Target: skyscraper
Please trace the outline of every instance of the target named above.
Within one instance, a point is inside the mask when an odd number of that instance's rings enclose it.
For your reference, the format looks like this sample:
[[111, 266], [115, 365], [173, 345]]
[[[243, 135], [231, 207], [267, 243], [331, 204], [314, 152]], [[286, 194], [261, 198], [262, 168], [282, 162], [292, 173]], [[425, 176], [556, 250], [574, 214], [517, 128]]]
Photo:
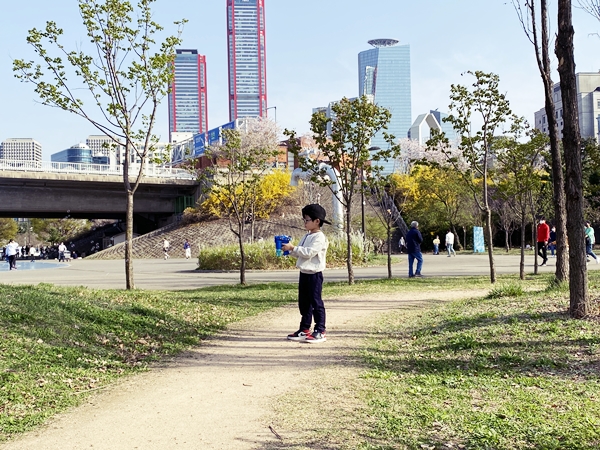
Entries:
[[[406, 138], [412, 123], [411, 116], [411, 88], [410, 65], [410, 45], [397, 45], [399, 41], [392, 39], [376, 39], [368, 42], [375, 48], [358, 53], [359, 73], [359, 96], [366, 95], [373, 95], [375, 105], [387, 108], [392, 115], [387, 131], [397, 138]], [[379, 132], [371, 141], [371, 146], [379, 147], [385, 150], [388, 146], [383, 137], [383, 132]], [[382, 163], [387, 173], [393, 172], [394, 161]]]
[[204, 132], [208, 130], [207, 90], [206, 61], [205, 55], [199, 55], [197, 50], [185, 49], [177, 49], [174, 64], [174, 78], [168, 98], [169, 108], [169, 127], [170, 135], [175, 132], [190, 132], [195, 134]]
[[265, 22], [264, 0], [227, 0], [227, 18], [229, 77], [229, 99], [230, 121], [245, 117], [266, 116], [267, 104], [266, 72]]

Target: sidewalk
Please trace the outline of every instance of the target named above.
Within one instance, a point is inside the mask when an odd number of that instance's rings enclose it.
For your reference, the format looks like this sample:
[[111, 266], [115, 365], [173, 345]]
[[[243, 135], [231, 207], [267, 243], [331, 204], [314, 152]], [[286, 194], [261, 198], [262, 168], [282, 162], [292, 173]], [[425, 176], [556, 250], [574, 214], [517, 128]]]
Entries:
[[[0, 283], [9, 284], [28, 284], [49, 283], [61, 286], [86, 286], [91, 288], [114, 289], [125, 289], [125, 269], [123, 260], [89, 260], [83, 259], [70, 262], [67, 267], [43, 270], [0, 272]], [[134, 261], [134, 280], [136, 288], [143, 289], [175, 290], [192, 289], [208, 286], [239, 283], [239, 272], [196, 271], [196, 259], [144, 259]], [[423, 274], [427, 277], [432, 276], [460, 276], [489, 275], [489, 263], [487, 254], [460, 254], [456, 257], [449, 258], [445, 255], [424, 254]], [[246, 276], [247, 283], [257, 283], [274, 281], [285, 282], [296, 282], [299, 274], [295, 269], [289, 271], [247, 271]], [[516, 255], [498, 254], [494, 257], [497, 274], [518, 274], [520, 257]], [[354, 268], [355, 280], [387, 278], [387, 266], [380, 266], [368, 268]], [[343, 269], [327, 270], [324, 274], [325, 281], [347, 281], [347, 269]], [[407, 278], [407, 263], [405, 255], [400, 255], [404, 260], [392, 266], [393, 277]], [[552, 273], [555, 269], [555, 258], [550, 258], [547, 266], [537, 268], [540, 273]], [[533, 273], [533, 256], [526, 256], [526, 273]], [[600, 270], [600, 265], [589, 262], [588, 270]]]

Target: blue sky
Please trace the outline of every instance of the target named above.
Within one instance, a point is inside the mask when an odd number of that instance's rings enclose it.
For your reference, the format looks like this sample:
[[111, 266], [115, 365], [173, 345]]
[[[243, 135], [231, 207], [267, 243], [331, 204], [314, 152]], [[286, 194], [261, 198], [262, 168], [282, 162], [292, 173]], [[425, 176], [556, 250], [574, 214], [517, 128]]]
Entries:
[[[543, 93], [532, 47], [523, 32], [510, 0], [424, 0], [420, 1], [394, 0], [266, 0], [267, 44], [267, 77], [269, 106], [276, 106], [278, 124], [283, 128], [293, 128], [301, 134], [309, 130], [308, 122], [313, 108], [341, 98], [356, 96], [358, 90], [357, 57], [359, 52], [370, 48], [366, 41], [376, 38], [393, 38], [411, 46], [412, 118], [431, 109], [448, 110], [450, 84], [471, 81], [460, 75], [466, 70], [477, 70], [498, 73], [501, 81], [500, 87], [507, 95], [514, 112], [533, 122], [533, 113], [543, 106]], [[33, 54], [25, 42], [28, 28], [44, 26], [47, 20], [53, 20], [68, 33], [64, 43], [73, 48], [85, 41], [76, 0], [29, 0], [4, 4], [0, 22], [0, 82], [3, 88], [0, 94], [0, 140], [12, 137], [31, 137], [41, 142], [45, 161], [53, 153], [69, 147], [98, 132], [83, 120], [60, 110], [37, 104], [32, 85], [19, 82], [12, 74], [12, 59], [31, 59]], [[182, 48], [196, 48], [207, 57], [209, 117], [209, 128], [228, 122], [227, 93], [226, 0], [157, 0], [154, 8], [156, 21], [174, 32], [173, 21], [183, 18], [189, 19], [184, 31]], [[592, 33], [600, 32], [600, 23], [579, 10], [574, 10], [576, 63], [578, 72], [600, 71], [600, 38]], [[168, 139], [168, 118], [166, 101], [162, 106], [157, 132], [164, 141]], [[554, 13], [551, 28], [556, 31]]]

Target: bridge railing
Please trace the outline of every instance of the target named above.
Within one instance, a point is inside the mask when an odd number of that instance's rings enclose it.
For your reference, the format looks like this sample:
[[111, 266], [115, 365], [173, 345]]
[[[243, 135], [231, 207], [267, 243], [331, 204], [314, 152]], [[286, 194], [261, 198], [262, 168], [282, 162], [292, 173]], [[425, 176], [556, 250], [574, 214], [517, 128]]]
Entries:
[[[123, 167], [119, 165], [75, 163], [63, 162], [14, 160], [0, 159], [0, 171], [18, 171], [35, 172], [58, 173], [88, 174], [99, 175], [112, 175], [123, 176]], [[143, 174], [148, 177], [186, 179], [194, 179], [195, 177], [186, 170], [152, 164], [148, 164], [144, 169]], [[139, 170], [139, 164], [131, 164], [129, 170], [130, 174], [137, 174]]]

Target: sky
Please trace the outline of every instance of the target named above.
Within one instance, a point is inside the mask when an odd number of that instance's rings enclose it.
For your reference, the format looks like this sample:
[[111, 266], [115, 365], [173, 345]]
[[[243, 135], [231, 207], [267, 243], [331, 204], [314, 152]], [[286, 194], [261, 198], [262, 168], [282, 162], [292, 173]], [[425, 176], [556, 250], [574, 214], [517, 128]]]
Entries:
[[[430, 110], [448, 111], [450, 84], [471, 84], [472, 78], [460, 75], [467, 71], [480, 70], [499, 74], [501, 91], [506, 94], [513, 112], [533, 122], [534, 112], [543, 107], [543, 89], [532, 46], [525, 35], [510, 0], [266, 0], [267, 93], [270, 117], [277, 120], [279, 127], [294, 129], [299, 134], [307, 133], [312, 109], [342, 98], [358, 96], [358, 53], [372, 47], [366, 41], [377, 38], [393, 38], [410, 45], [411, 63], [412, 119]], [[79, 49], [86, 41], [76, 0], [29, 0], [25, 2], [8, 2], [0, 18], [0, 85], [0, 140], [11, 138], [33, 138], [43, 145], [43, 160], [49, 160], [51, 154], [65, 149], [99, 132], [82, 119], [59, 109], [38, 104], [33, 85], [21, 82], [14, 77], [11, 64], [14, 59], [34, 59], [35, 55], [25, 41], [30, 28], [43, 28], [47, 21], [55, 21], [65, 32], [63, 43], [68, 49]], [[154, 19], [172, 35], [176, 29], [173, 22], [184, 18], [188, 20], [184, 30], [182, 48], [194, 48], [207, 57], [209, 129], [229, 122], [227, 103], [228, 81], [226, 27], [226, 0], [157, 0], [154, 5]], [[574, 9], [576, 72], [600, 72], [600, 22], [578, 9]], [[168, 140], [168, 116], [166, 99], [161, 105], [156, 132], [164, 142]], [[556, 13], [551, 14], [551, 33], [556, 33]], [[558, 82], [558, 75], [554, 72], [553, 81]]]

